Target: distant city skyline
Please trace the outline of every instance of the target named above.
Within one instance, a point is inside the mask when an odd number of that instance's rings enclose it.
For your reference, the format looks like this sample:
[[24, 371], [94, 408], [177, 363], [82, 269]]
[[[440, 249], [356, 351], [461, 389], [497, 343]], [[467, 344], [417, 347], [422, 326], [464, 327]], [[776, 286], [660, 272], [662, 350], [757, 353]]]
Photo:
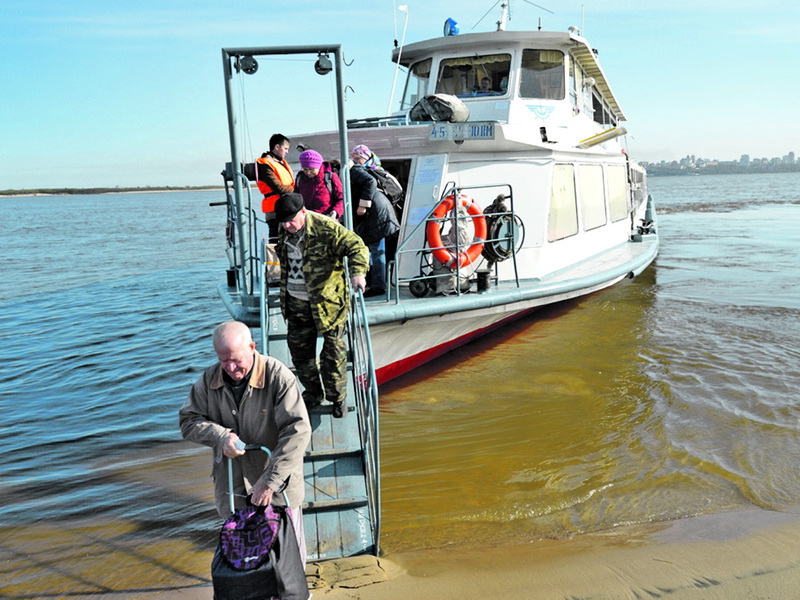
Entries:
[[742, 154], [738, 160], [725, 160], [702, 158], [690, 154], [678, 160], [663, 160], [656, 162], [641, 161], [650, 174], [676, 174], [702, 171], [708, 173], [774, 172], [800, 171], [800, 164], [793, 150], [780, 157], [764, 158], [758, 157], [752, 158], [747, 154]]
[[738, 159], [724, 160], [725, 159], [701, 157], [694, 154], [689, 154], [679, 159], [672, 160], [663, 159], [658, 161], [641, 161], [648, 164], [669, 164], [676, 163], [681, 164], [704, 163], [731, 164], [746, 165], [754, 163], [763, 164], [797, 164], [798, 160], [794, 151], [790, 151], [782, 156], [764, 157], [751, 157], [750, 153], [741, 154]]

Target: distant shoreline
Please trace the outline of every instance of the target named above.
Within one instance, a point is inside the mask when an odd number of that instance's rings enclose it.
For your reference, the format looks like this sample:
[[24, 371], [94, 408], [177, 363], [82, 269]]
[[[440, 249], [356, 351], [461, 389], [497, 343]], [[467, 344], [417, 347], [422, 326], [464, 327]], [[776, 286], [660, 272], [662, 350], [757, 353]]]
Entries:
[[220, 190], [225, 189], [220, 186], [180, 186], [176, 187], [168, 186], [162, 187], [119, 187], [109, 188], [105, 187], [101, 188], [46, 188], [22, 190], [0, 190], [0, 197], [10, 197], [29, 196], [33, 197], [67, 195], [94, 195], [118, 193], [138, 193], [161, 192], [200, 191]]
[[648, 176], [676, 176], [699, 175], [722, 175], [745, 174], [772, 174], [796, 172], [800, 172], [800, 164], [766, 165], [740, 166], [742, 165], [712, 165], [696, 167], [681, 166], [677, 164], [664, 166], [645, 162], [643, 165], [645, 168]]
[[[800, 163], [777, 165], [753, 165], [746, 167], [739, 165], [710, 165], [701, 167], [682, 167], [676, 163], [666, 166], [645, 161], [641, 164], [645, 167], [648, 175], [656, 177], [663, 176], [754, 174], [768, 174], [777, 173], [800, 172]], [[148, 187], [117, 187], [79, 188], [46, 188], [15, 190], [14, 189], [0, 190], [0, 197], [76, 195], [87, 195], [121, 193], [137, 193], [224, 190], [224, 186], [214, 185], [206, 186], [170, 186]]]

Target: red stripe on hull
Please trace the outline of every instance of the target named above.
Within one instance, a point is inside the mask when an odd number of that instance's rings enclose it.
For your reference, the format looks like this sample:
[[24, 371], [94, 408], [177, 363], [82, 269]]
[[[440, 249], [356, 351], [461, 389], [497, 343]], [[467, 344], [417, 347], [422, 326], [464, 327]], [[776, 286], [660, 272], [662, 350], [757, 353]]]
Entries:
[[376, 374], [378, 385], [385, 383], [418, 367], [446, 353], [455, 348], [465, 344], [476, 338], [486, 334], [515, 320], [534, 310], [535, 307], [514, 314], [485, 327], [478, 329], [454, 339], [377, 369]]

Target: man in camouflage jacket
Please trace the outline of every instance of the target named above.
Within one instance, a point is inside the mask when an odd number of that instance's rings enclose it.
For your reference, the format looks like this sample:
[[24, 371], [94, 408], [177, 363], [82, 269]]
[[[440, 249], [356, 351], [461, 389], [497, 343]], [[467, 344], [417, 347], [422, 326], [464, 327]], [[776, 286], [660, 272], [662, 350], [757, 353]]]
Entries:
[[[298, 378], [304, 387], [303, 398], [309, 408], [317, 407], [324, 398], [333, 403], [333, 417], [344, 417], [344, 402], [346, 394], [346, 348], [344, 330], [349, 308], [349, 293], [344, 261], [347, 256], [350, 281], [354, 289], [363, 291], [366, 284], [365, 275], [369, 267], [369, 252], [359, 236], [332, 219], [306, 210], [301, 195], [293, 193], [282, 196], [276, 203], [276, 217], [281, 226], [276, 249], [281, 266], [280, 300], [283, 315], [287, 322], [287, 343]], [[323, 345], [317, 367], [316, 342], [318, 335], [323, 335]]]

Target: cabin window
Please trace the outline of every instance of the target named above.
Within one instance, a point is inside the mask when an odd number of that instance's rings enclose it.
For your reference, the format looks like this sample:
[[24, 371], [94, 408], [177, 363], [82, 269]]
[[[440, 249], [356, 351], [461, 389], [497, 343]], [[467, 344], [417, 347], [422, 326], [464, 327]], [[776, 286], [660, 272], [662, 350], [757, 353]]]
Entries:
[[606, 211], [603, 173], [601, 165], [578, 165], [579, 195], [583, 229], [587, 231], [601, 226], [606, 223]]
[[484, 97], [504, 95], [507, 89], [511, 58], [509, 54], [490, 54], [444, 59], [440, 63], [436, 88], [436, 92], [454, 95], [461, 97]]
[[552, 242], [561, 239], [577, 234], [578, 230], [578, 225], [574, 171], [574, 166], [567, 164], [555, 164], [553, 171], [550, 205], [548, 220], [548, 241]]
[[520, 96], [526, 98], [534, 98], [554, 100], [562, 100], [565, 96], [564, 65], [564, 55], [561, 51], [549, 50], [538, 50], [524, 49], [520, 74]]
[[401, 101], [400, 110], [405, 111], [410, 109], [427, 93], [431, 70], [432, 60], [430, 58], [414, 64], [410, 69], [407, 80], [403, 97]]
[[592, 97], [594, 116], [594, 121], [602, 125], [606, 128], [611, 128], [615, 126], [617, 122], [610, 108], [606, 102], [601, 99], [599, 95], [595, 92]]
[[592, 98], [591, 85], [587, 85], [587, 77], [583, 69], [573, 56], [569, 56], [570, 92], [570, 99], [577, 112], [587, 114], [592, 111]]
[[604, 115], [603, 104], [601, 100], [597, 94], [593, 94], [593, 103], [594, 121], [602, 125], [605, 124], [605, 119]]
[[624, 165], [610, 165], [608, 169], [609, 199], [609, 204], [611, 220], [615, 222], [623, 219], [627, 217], [629, 210], [628, 202], [626, 169]]

